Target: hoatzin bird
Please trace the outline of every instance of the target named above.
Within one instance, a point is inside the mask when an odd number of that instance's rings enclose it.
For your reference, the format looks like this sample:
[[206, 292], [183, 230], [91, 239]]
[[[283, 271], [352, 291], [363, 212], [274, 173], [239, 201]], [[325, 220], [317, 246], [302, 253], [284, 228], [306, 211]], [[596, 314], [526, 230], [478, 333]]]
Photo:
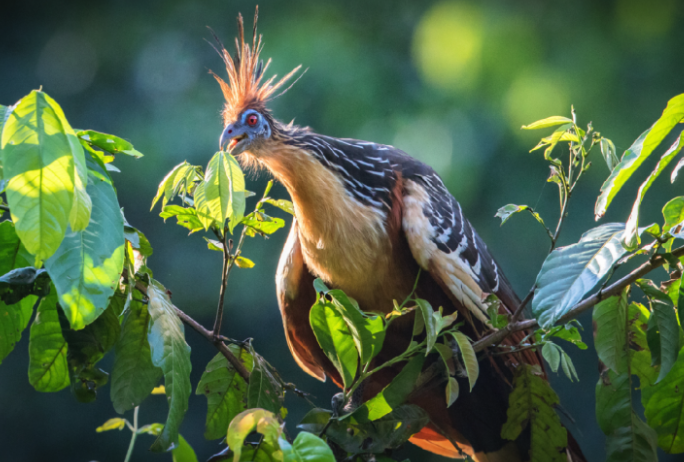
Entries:
[[[355, 299], [362, 309], [390, 312], [395, 300], [403, 300], [410, 292], [421, 268], [416, 294], [449, 313], [457, 311], [469, 322], [462, 329], [474, 339], [487, 330], [488, 317], [482, 301], [486, 294], [497, 294], [505, 311], [511, 313], [520, 303], [504, 274], [437, 174], [431, 168], [392, 146], [316, 134], [307, 128], [282, 124], [274, 118], [265, 103], [299, 70], [299, 66], [276, 83], [275, 76], [265, 81], [264, 74], [269, 64], [259, 60], [263, 42], [256, 32], [256, 15], [252, 43], [245, 42], [242, 16], [238, 18], [237, 52], [233, 57], [224, 47], [220, 52], [228, 71], [228, 82], [215, 75], [227, 100], [223, 112], [224, 126], [219, 145], [248, 165], [265, 167], [289, 191], [296, 215], [281, 256], [276, 277], [280, 309], [288, 345], [297, 363], [309, 374], [323, 381], [328, 377], [341, 386], [340, 376], [319, 346], [309, 323], [309, 312], [317, 297], [312, 284], [316, 276]], [[458, 459], [466, 453], [478, 461], [523, 461], [528, 454], [529, 434], [512, 443], [501, 438], [501, 429], [506, 420], [513, 368], [521, 362], [542, 365], [538, 353], [527, 351], [518, 355], [500, 356], [481, 362], [479, 379], [472, 392], [464, 391], [450, 408], [445, 407], [444, 386], [426, 386], [410, 399], [429, 413], [431, 423], [410, 439], [412, 443], [431, 452]], [[412, 336], [412, 318], [390, 325], [381, 354], [374, 360], [380, 364], [406, 349]], [[363, 389], [364, 400], [376, 395], [402, 369], [400, 365], [373, 374]], [[573, 438], [567, 460], [584, 460]], [[523, 332], [508, 341], [520, 341]]]

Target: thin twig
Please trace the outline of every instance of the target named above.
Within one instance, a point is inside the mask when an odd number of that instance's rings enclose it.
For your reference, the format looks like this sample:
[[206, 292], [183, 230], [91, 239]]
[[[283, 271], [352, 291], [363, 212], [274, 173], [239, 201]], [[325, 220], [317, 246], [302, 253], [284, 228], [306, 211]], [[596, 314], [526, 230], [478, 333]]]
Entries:
[[138, 418], [139, 406], [136, 406], [134, 409], [133, 423], [132, 434], [127, 453], [125, 457], [124, 462], [129, 462], [131, 458], [138, 432]]
[[[577, 304], [558, 320], [556, 324], [563, 324], [577, 317], [585, 311], [591, 308], [602, 300], [619, 293], [626, 287], [630, 285], [651, 271], [663, 265], [666, 261], [662, 255], [657, 255], [630, 273], [606, 288], [595, 293]], [[473, 349], [478, 352], [491, 345], [499, 343], [511, 334], [520, 331], [535, 328], [539, 326], [536, 319], [529, 319], [508, 324], [506, 327], [484, 337], [473, 344]], [[676, 257], [684, 255], [684, 245], [672, 251], [671, 254]]]
[[226, 291], [228, 275], [228, 266], [231, 259], [227, 245], [226, 232], [227, 230], [225, 226], [221, 239], [223, 254], [223, 263], [221, 275], [221, 281], [220, 294], [217, 309], [215, 321], [213, 329], [213, 335], [215, 339], [219, 337], [222, 322], [224, 303], [225, 291]]

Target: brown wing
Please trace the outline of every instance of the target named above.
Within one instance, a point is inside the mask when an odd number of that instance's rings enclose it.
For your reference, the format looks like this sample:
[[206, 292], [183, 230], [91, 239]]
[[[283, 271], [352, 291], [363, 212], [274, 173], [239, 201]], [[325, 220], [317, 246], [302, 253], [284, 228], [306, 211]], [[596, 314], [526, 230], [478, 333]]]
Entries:
[[286, 339], [291, 352], [298, 365], [306, 372], [312, 376], [322, 381], [326, 381], [326, 375], [322, 366], [327, 360], [319, 347], [309, 323], [309, 312], [316, 299], [316, 295], [313, 286], [314, 277], [307, 268], [302, 256], [296, 219], [294, 219], [289, 235], [282, 252], [279, 262], [276, 277], [276, 284], [279, 306], [281, 312]]
[[[446, 189], [441, 180], [431, 169], [418, 172], [407, 172], [404, 186], [402, 226], [412, 254], [420, 266], [429, 272], [458, 306], [468, 309], [462, 313], [467, 319], [476, 319], [474, 325], [488, 324], [489, 320], [483, 300], [488, 294], [495, 293], [502, 302], [500, 313], [512, 314], [520, 304], [519, 299], [482, 240], [464, 216], [461, 207]], [[542, 364], [538, 352], [527, 350], [521, 353], [521, 359], [528, 364]], [[504, 343], [516, 344], [527, 334], [520, 332], [509, 337]]]

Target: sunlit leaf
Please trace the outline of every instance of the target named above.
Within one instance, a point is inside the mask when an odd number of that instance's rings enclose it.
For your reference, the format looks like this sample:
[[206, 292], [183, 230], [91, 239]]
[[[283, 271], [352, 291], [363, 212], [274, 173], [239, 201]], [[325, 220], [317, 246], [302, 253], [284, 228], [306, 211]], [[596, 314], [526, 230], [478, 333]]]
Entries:
[[595, 214], [597, 220], [603, 216], [615, 196], [630, 177], [650, 155], [676, 124], [684, 118], [684, 93], [671, 99], [660, 118], [647, 130], [641, 135], [623, 155], [621, 161], [601, 187], [601, 193], [596, 203]]
[[195, 193], [195, 205], [200, 215], [206, 215], [219, 223], [222, 227], [226, 220], [230, 220], [228, 224], [230, 232], [243, 219], [245, 205], [245, 188], [244, 177], [239, 165], [232, 155], [219, 150], [212, 158], [207, 166], [204, 181], [200, 183], [203, 189], [197, 189]]
[[531, 427], [531, 440], [529, 454], [531, 462], [548, 462], [553, 461], [564, 462], [568, 459], [564, 451], [567, 444], [567, 433], [554, 409], [559, 403], [558, 397], [545, 379], [533, 372], [532, 366], [522, 365], [517, 369], [514, 379], [513, 390], [509, 396], [508, 418], [501, 431], [501, 437], [510, 440], [515, 441], [527, 426]]
[[114, 292], [123, 269], [125, 241], [123, 231], [123, 221], [115, 191], [112, 186], [91, 176], [87, 190], [92, 200], [93, 206], [90, 223], [84, 231], [69, 231], [53, 256], [45, 260], [45, 266], [58, 292], [60, 303], [73, 329], [80, 329], [96, 319], [107, 308], [109, 299]]
[[684, 130], [668, 150], [665, 152], [649, 176], [640, 187], [630, 215], [627, 221], [623, 241], [626, 248], [630, 250], [635, 250], [640, 243], [638, 228], [639, 222], [639, 211], [641, 203], [646, 192], [656, 179], [679, 152], [684, 144]]
[[671, 184], [672, 182], [673, 184], [677, 177], [679, 171], [684, 165], [684, 158], [681, 158], [678, 162], [674, 168], [671, 173]]
[[319, 437], [309, 432], [304, 431], [299, 433], [291, 445], [285, 439], [281, 438], [281, 442], [280, 446], [283, 451], [284, 462], [335, 462], [336, 460], [330, 447]]
[[235, 260], [235, 264], [240, 268], [253, 268], [255, 265], [253, 261], [247, 258], [242, 256], [238, 256]]
[[190, 230], [191, 234], [204, 228], [203, 222], [196, 209], [192, 208], [187, 208], [176, 205], [166, 205], [160, 215], [165, 220], [170, 217], [176, 217], [178, 224]]
[[[355, 343], [361, 359], [362, 364], [368, 363], [372, 358], [374, 352], [373, 333], [367, 327], [368, 325], [365, 317], [355, 300], [349, 297], [342, 290], [334, 289], [327, 292], [332, 299], [332, 304], [344, 319]], [[380, 327], [382, 327], [382, 322], [380, 319]], [[377, 330], [378, 326], [372, 325]], [[376, 353], [380, 351], [376, 349]]]
[[546, 128], [559, 125], [568, 124], [572, 124], [573, 120], [565, 117], [559, 116], [552, 116], [547, 118], [536, 121], [528, 125], [522, 126], [522, 129], [530, 130]]
[[104, 423], [100, 426], [95, 429], [97, 433], [113, 430], [122, 430], [126, 425], [126, 420], [122, 418], [111, 418]]
[[621, 243], [624, 225], [620, 223], [608, 223], [585, 232], [578, 243], [555, 249], [546, 259], [537, 278], [535, 294], [532, 304], [532, 311], [542, 327], [548, 329], [588, 293], [610, 270], [613, 266], [624, 254], [625, 250]]
[[112, 154], [124, 154], [132, 157], [139, 158], [143, 157], [143, 154], [136, 150], [131, 143], [117, 136], [103, 133], [92, 130], [82, 130], [77, 133], [78, 137], [90, 144]]
[[150, 346], [147, 337], [150, 315], [146, 306], [141, 302], [142, 294], [136, 291], [129, 306], [127, 315], [122, 326], [122, 333], [115, 346], [114, 362], [111, 374], [110, 394], [114, 409], [120, 414], [137, 406], [147, 397], [159, 382], [163, 373], [161, 369], [155, 366], [152, 362]]
[[261, 213], [256, 214], [252, 213], [242, 219], [242, 224], [248, 226], [261, 233], [270, 234], [285, 226], [285, 222], [283, 219], [275, 217], [271, 217]]
[[[265, 443], [275, 448], [278, 448], [278, 440], [282, 431], [280, 424], [276, 417], [273, 413], [263, 409], [249, 409], [237, 415], [230, 424], [227, 434], [226, 442], [233, 451], [234, 455], [234, 461], [241, 461], [242, 448], [246, 437], [254, 431], [263, 434], [263, 439], [262, 444]], [[282, 454], [280, 454], [280, 460], [282, 460]]]
[[388, 385], [375, 396], [366, 402], [353, 413], [351, 414], [356, 420], [363, 421], [369, 420], [375, 421], [388, 414], [405, 402], [410, 393], [413, 391], [421, 371], [424, 360], [423, 355], [416, 355], [411, 359]]
[[631, 379], [629, 373], [618, 374], [611, 370], [606, 370], [602, 374], [596, 386], [596, 415], [599, 425], [606, 436], [606, 462], [621, 462], [625, 461], [642, 462], [657, 462], [657, 436], [654, 430], [647, 425], [638, 417], [633, 408], [631, 397]]
[[80, 143], [74, 143], [72, 138], [68, 138], [72, 143], [72, 152], [74, 159], [74, 166], [75, 170], [74, 179], [74, 192], [73, 203], [69, 218], [70, 228], [74, 231], [82, 231], [89, 225], [92, 208], [92, 202], [87, 190], [88, 178], [88, 171], [84, 154]]
[[198, 459], [193, 449], [183, 436], [179, 434], [179, 440], [178, 444], [171, 452], [172, 458], [172, 462], [198, 462]]
[[266, 202], [290, 214], [290, 215], [294, 215], [294, 207], [291, 201], [280, 199], [276, 200], [268, 197], [265, 201]]
[[684, 196], [679, 196], [672, 199], [666, 203], [662, 211], [664, 218], [663, 233], [667, 232], [676, 237], [684, 237], [682, 233], [682, 226], [684, 223]]
[[8, 181], [6, 193], [16, 231], [29, 252], [43, 260], [51, 256], [58, 248], [66, 232], [74, 198], [74, 186], [75, 164], [73, 149], [78, 143], [74, 131], [69, 125], [59, 105], [45, 93], [34, 90], [20, 101], [11, 113], [4, 126], [0, 145], [4, 178]]
[[189, 397], [191, 393], [190, 374], [191, 369], [190, 354], [190, 348], [185, 341], [183, 324], [176, 314], [175, 309], [169, 298], [166, 290], [161, 284], [151, 279], [148, 288], [150, 323], [148, 330], [148, 340], [150, 345], [152, 363], [157, 367], [161, 368], [164, 374], [166, 391], [169, 408], [169, 412], [163, 431], [152, 446], [151, 451], [166, 451], [178, 442], [178, 430], [187, 410]]
[[342, 378], [345, 388], [350, 386], [356, 374], [359, 356], [353, 337], [345, 320], [338, 310], [330, 303], [321, 298], [310, 310], [310, 323], [317, 340], [323, 351], [333, 364]]
[[[247, 384], [222, 354], [218, 353], [208, 364], [197, 386], [196, 394], [202, 394], [206, 396], [208, 409], [204, 437], [209, 440], [223, 438], [226, 434], [229, 424], [235, 416], [246, 409], [247, 393]], [[248, 371], [252, 371], [252, 357], [247, 350], [236, 345], [228, 345], [229, 350], [244, 364]]]
[[178, 194], [182, 194], [183, 191], [187, 192], [191, 189], [194, 182], [201, 179], [197, 171], [199, 167], [194, 166], [185, 161], [173, 168], [164, 178], [160, 183], [156, 194], [152, 202], [151, 211], [157, 202], [163, 195], [162, 206], [163, 210], [169, 201], [173, 200]]
[[679, 353], [678, 358], [671, 371], [663, 380], [642, 392], [645, 400], [645, 414], [648, 424], [653, 427], [658, 435], [658, 444], [665, 452], [675, 454], [684, 452], [684, 414], [684, 347]]
[[463, 359], [466, 369], [470, 386], [470, 391], [472, 391], [479, 375], [479, 364], [471, 343], [467, 336], [459, 331], [451, 333], [457, 343]]
[[37, 391], [46, 392], [53, 392], [61, 390], [70, 384], [67, 360], [67, 344], [62, 335], [57, 308], [57, 296], [53, 289], [50, 294], [42, 300], [37, 310], [36, 316], [30, 330], [29, 357], [29, 382]]

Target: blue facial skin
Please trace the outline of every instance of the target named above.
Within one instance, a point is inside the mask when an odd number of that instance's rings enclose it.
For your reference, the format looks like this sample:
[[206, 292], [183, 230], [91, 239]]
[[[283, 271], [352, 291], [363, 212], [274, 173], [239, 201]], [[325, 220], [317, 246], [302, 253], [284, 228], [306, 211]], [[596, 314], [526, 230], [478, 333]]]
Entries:
[[[250, 149], [260, 142], [270, 138], [271, 134], [271, 129], [265, 117], [255, 110], [248, 109], [239, 116], [237, 121], [225, 127], [220, 138], [219, 148], [222, 150], [229, 149], [229, 153], [235, 156]], [[250, 115], [256, 115], [258, 121], [251, 127], [247, 121]], [[229, 148], [230, 141], [237, 138], [238, 142]]]

